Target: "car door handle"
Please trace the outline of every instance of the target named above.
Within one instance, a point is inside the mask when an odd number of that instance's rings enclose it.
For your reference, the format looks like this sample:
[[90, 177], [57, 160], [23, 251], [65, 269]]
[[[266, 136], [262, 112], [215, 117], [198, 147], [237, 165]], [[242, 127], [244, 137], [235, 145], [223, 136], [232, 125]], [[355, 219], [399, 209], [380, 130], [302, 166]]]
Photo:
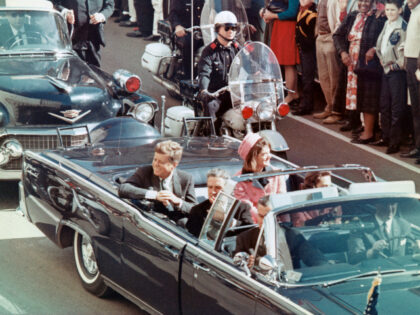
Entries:
[[168, 246], [164, 246], [165, 250], [167, 250], [172, 256], [173, 257], [176, 259], [180, 258], [179, 257], [179, 251], [175, 249], [170, 246], [166, 245]]
[[210, 268], [205, 267], [201, 264], [193, 262], [193, 268], [197, 270], [201, 270], [205, 272], [210, 272]]

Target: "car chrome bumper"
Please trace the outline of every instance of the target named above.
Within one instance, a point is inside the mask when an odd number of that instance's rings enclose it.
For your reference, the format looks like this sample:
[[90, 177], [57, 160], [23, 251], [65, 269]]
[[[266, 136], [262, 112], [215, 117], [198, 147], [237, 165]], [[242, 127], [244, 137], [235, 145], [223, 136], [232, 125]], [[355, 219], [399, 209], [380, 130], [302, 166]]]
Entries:
[[15, 170], [4, 170], [0, 169], [0, 181], [19, 180], [20, 180], [22, 176], [22, 172], [21, 169]]

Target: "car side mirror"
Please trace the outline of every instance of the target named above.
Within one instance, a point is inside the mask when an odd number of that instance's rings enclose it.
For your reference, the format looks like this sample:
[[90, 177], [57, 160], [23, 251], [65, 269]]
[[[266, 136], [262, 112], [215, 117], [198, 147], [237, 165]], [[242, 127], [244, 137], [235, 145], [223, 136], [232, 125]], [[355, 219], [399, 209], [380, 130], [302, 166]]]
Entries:
[[266, 255], [259, 259], [259, 268], [264, 271], [268, 272], [274, 270], [277, 266], [277, 264], [274, 258], [269, 255]]

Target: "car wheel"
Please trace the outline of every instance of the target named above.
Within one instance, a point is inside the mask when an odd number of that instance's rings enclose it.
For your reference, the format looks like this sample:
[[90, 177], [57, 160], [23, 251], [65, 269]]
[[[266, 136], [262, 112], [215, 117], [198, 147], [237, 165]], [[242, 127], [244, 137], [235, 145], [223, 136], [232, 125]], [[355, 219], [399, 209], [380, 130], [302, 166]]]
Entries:
[[80, 279], [81, 279], [83, 287], [88, 291], [94, 294], [99, 297], [105, 297], [111, 293], [111, 289], [107, 286], [102, 278], [98, 267], [97, 262], [91, 241], [90, 239], [75, 231], [74, 238], [74, 255], [76, 267]]

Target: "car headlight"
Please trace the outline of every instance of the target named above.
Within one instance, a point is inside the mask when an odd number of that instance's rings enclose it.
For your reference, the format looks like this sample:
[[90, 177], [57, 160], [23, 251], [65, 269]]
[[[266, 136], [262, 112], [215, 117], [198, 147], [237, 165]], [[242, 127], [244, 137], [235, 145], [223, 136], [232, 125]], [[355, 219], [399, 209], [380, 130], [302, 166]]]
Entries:
[[262, 102], [258, 105], [257, 110], [257, 114], [260, 120], [272, 120], [274, 113], [274, 108], [270, 103], [266, 102]]
[[149, 103], [142, 103], [135, 106], [131, 113], [134, 118], [138, 120], [146, 123], [150, 121], [154, 116], [155, 110], [153, 104]]
[[2, 166], [8, 163], [11, 159], [15, 159], [20, 158], [23, 154], [23, 149], [21, 145], [17, 140], [13, 139], [8, 139], [10, 140], [7, 140], [1, 145], [0, 150], [0, 166]]

